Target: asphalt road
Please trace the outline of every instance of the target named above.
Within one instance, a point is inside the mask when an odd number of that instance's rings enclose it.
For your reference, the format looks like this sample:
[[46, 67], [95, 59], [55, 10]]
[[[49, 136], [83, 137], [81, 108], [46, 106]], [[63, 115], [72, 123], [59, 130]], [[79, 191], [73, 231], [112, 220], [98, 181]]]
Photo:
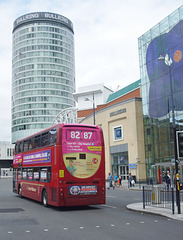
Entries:
[[172, 220], [164, 217], [130, 211], [126, 209], [126, 205], [132, 203], [142, 201], [142, 191], [137, 191], [121, 190], [117, 189], [113, 190], [107, 190], [107, 204], [100, 206], [75, 207], [69, 208], [58, 208], [52, 207], [44, 208], [41, 203], [36, 202], [25, 198], [20, 199], [17, 195], [12, 192], [12, 186], [11, 179], [0, 179], [0, 239], [5, 240], [26, 240], [41, 239], [55, 240], [59, 239], [68, 240], [131, 240], [157, 240], [183, 239], [182, 222], [180, 221]]

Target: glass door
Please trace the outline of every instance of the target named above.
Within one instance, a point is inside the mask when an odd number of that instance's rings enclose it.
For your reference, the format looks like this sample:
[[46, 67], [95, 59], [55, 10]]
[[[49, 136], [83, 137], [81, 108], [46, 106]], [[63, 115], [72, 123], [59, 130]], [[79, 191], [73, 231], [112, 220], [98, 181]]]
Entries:
[[120, 174], [122, 178], [122, 180], [127, 180], [128, 179], [129, 169], [127, 165], [123, 165], [125, 166], [120, 166]]

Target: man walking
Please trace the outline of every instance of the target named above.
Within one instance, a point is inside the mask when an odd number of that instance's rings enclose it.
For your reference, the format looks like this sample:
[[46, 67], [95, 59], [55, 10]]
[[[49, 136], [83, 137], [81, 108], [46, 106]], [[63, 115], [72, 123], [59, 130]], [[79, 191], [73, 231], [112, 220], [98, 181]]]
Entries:
[[128, 178], [128, 188], [132, 187], [132, 177], [131, 173], [129, 173]]
[[108, 177], [109, 183], [109, 187], [108, 188], [109, 190], [112, 186], [114, 190], [115, 187], [114, 187], [112, 182], [113, 180], [113, 175], [110, 173], [109, 173]]
[[169, 192], [169, 190], [171, 183], [170, 172], [168, 172], [167, 175], [166, 184], [167, 182], [167, 189]]

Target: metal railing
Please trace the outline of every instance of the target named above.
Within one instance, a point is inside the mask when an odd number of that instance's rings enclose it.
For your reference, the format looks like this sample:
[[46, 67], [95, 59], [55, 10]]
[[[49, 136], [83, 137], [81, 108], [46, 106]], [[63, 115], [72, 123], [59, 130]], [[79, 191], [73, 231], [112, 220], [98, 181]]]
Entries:
[[[176, 199], [176, 192], [174, 188], [169, 188], [168, 190], [167, 186], [163, 185], [154, 185], [152, 186], [143, 186], [143, 207], [145, 210], [145, 206], [152, 206], [162, 208], [166, 208], [172, 210], [173, 215], [175, 213]], [[183, 202], [183, 193], [181, 190], [180, 193], [180, 201]]]

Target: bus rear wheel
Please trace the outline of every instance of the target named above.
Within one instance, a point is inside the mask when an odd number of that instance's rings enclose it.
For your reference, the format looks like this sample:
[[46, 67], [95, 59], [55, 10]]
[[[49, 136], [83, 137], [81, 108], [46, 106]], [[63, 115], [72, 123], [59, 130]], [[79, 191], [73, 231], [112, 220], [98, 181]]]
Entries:
[[47, 207], [48, 205], [48, 199], [47, 192], [48, 191], [44, 190], [42, 196], [42, 202], [44, 207]]

